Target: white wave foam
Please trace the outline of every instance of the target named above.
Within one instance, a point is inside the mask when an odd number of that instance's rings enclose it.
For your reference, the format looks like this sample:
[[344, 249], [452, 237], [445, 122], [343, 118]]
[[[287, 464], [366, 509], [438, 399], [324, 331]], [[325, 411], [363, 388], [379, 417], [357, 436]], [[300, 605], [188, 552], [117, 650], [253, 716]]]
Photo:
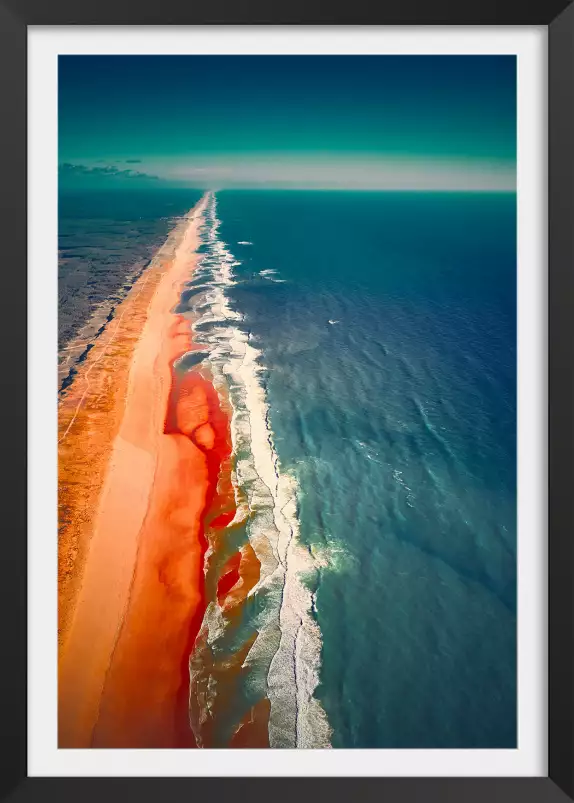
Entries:
[[326, 540], [322, 543], [316, 543], [311, 546], [311, 550], [315, 564], [319, 568], [327, 570], [331, 573], [342, 574], [348, 572], [353, 569], [356, 564], [356, 559], [351, 555], [346, 547], [327, 536]]
[[[274, 446], [260, 360], [261, 354], [244, 331], [236, 325], [243, 317], [231, 307], [225, 290], [236, 282], [232, 268], [238, 264], [219, 237], [215, 195], [209, 193], [202, 234], [207, 250], [197, 269], [196, 278], [201, 274], [202, 296], [201, 313], [192, 326], [202, 344], [210, 348], [207, 358], [216, 388], [222, 392], [227, 391], [232, 404], [231, 436], [235, 462], [232, 478], [239, 510], [233, 521], [246, 519], [249, 512], [248, 538], [261, 565], [260, 579], [249, 595], [265, 594], [265, 604], [257, 622], [258, 635], [244, 663], [246, 667], [268, 667], [265, 690], [271, 704], [269, 727], [270, 746], [282, 748], [330, 746], [330, 730], [324, 710], [313, 695], [319, 681], [321, 632], [313, 618], [314, 600], [303, 579], [317, 568], [312, 555], [300, 542], [297, 514], [297, 483], [295, 477], [282, 471]], [[204, 619], [202, 644], [214, 645], [224, 632], [224, 621], [211, 603]], [[192, 686], [213, 689], [204, 679], [200, 682], [201, 662], [192, 656], [190, 663]], [[206, 715], [190, 716], [195, 725]], [[275, 271], [261, 271], [268, 275]]]
[[265, 269], [259, 272], [259, 276], [273, 282], [279, 283], [283, 283], [287, 280], [279, 278], [276, 278], [277, 271], [274, 269]]

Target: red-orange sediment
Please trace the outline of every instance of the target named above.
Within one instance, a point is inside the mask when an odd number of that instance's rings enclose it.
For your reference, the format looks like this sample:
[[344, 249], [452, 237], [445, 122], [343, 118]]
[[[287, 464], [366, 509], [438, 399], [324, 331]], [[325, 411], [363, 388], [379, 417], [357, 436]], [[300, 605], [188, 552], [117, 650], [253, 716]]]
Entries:
[[239, 568], [241, 560], [241, 553], [237, 552], [228, 561], [219, 579], [217, 589], [217, 597], [219, 605], [222, 606], [226, 596], [240, 579]]
[[[203, 563], [205, 540], [202, 522], [206, 511], [214, 500], [221, 463], [230, 454], [229, 425], [213, 386], [199, 374], [192, 372], [179, 379], [174, 371], [164, 436], [160, 442], [160, 459], [147, 519], [141, 534], [136, 570], [128, 607], [106, 682], [93, 742], [94, 746], [123, 747], [192, 747], [194, 743], [188, 720], [189, 676], [188, 660], [204, 614]], [[196, 436], [208, 426], [211, 434], [208, 444]]]
[[210, 523], [210, 527], [217, 529], [222, 529], [226, 527], [233, 519], [235, 515], [235, 509], [221, 514], [214, 519]]
[[[232, 615], [235, 608], [244, 602], [252, 588], [256, 585], [260, 578], [260, 563], [250, 543], [246, 542], [241, 548], [237, 554], [233, 556], [229, 573], [231, 576], [226, 584], [233, 578], [236, 581], [223, 592], [218, 584], [218, 602], [228, 616]], [[227, 573], [220, 579], [220, 583], [227, 578]]]
[[235, 748], [269, 748], [269, 739], [268, 730], [270, 710], [270, 702], [267, 698], [263, 698], [251, 708], [249, 712], [244, 716], [231, 740], [230, 747]]

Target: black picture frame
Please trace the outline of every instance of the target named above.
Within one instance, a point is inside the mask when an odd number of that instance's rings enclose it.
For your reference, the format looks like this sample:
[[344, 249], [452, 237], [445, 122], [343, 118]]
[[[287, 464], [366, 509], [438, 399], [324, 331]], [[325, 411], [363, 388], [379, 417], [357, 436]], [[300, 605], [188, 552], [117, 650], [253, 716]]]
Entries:
[[[195, 4], [181, 0], [141, 0], [135, 5], [126, 0], [101, 0], [97, 3], [81, 3], [76, 0], [0, 0], [0, 162], [1, 166], [0, 225], [3, 260], [0, 326], [3, 439], [3, 517], [1, 603], [2, 618], [1, 713], [0, 793], [5, 799], [21, 802], [55, 797], [60, 801], [175, 800], [207, 798], [292, 799], [295, 794], [303, 799], [413, 801], [547, 801], [574, 800], [573, 633], [572, 545], [574, 529], [573, 480], [574, 346], [574, 183], [574, 5], [561, 0], [484, 0], [464, 5], [446, 0], [406, 0], [373, 4], [365, 0], [324, 4], [317, 0], [292, 0], [288, 3], [272, 4], [257, 0], [242, 4], [224, 0]], [[27, 449], [25, 322], [27, 228], [26, 224], [27, 28], [32, 25], [80, 25], [322, 24], [326, 25], [548, 25], [549, 218], [548, 335], [548, 527], [549, 549], [548, 582], [549, 610], [548, 635], [548, 778], [27, 778], [27, 587], [26, 504], [34, 505], [26, 490]]]

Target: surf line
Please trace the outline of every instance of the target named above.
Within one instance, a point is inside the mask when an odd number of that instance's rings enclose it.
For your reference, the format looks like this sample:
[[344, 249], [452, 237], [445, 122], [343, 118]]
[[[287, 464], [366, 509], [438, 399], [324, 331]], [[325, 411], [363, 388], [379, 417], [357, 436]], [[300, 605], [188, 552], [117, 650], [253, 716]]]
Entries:
[[[320, 630], [313, 616], [315, 597], [302, 578], [318, 569], [310, 553], [300, 542], [297, 512], [298, 482], [294, 475], [281, 469], [271, 426], [261, 351], [245, 327], [242, 314], [230, 303], [229, 290], [239, 281], [233, 269], [239, 264], [219, 235], [216, 194], [208, 193], [202, 230], [203, 255], [194, 274], [193, 293], [188, 296], [194, 344], [206, 354], [199, 367], [208, 371], [216, 388], [231, 406], [231, 433], [232, 447], [231, 476], [237, 511], [227, 526], [229, 535], [238, 525], [245, 526], [248, 542], [259, 563], [259, 578], [246, 596], [260, 600], [253, 615], [254, 638], [240, 667], [253, 696], [262, 695], [269, 699], [268, 737], [270, 747], [287, 748], [330, 747], [331, 732], [325, 712], [313, 693], [318, 685], [322, 642]], [[225, 673], [208, 668], [215, 654], [228, 647], [230, 626], [215, 597], [207, 605], [200, 634], [190, 660], [190, 690], [190, 719], [197, 743], [210, 746], [202, 734], [217, 732], [217, 700], [225, 686]], [[206, 552], [206, 578], [214, 550], [213, 546]]]

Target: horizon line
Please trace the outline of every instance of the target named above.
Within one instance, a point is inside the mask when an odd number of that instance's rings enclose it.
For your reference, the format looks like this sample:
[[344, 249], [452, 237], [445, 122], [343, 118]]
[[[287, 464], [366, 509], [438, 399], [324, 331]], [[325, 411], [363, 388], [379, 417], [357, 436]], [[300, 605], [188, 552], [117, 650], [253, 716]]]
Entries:
[[417, 193], [486, 194], [517, 194], [517, 188], [475, 187], [462, 188], [444, 187], [323, 187], [297, 186], [233, 186], [209, 187], [168, 182], [147, 182], [102, 183], [98, 185], [76, 184], [71, 183], [63, 185], [59, 182], [58, 191], [113, 191], [139, 190], [143, 189], [154, 190], [191, 190], [214, 193], [228, 191], [256, 192], [260, 191], [265, 192], [361, 192], [384, 193]]

